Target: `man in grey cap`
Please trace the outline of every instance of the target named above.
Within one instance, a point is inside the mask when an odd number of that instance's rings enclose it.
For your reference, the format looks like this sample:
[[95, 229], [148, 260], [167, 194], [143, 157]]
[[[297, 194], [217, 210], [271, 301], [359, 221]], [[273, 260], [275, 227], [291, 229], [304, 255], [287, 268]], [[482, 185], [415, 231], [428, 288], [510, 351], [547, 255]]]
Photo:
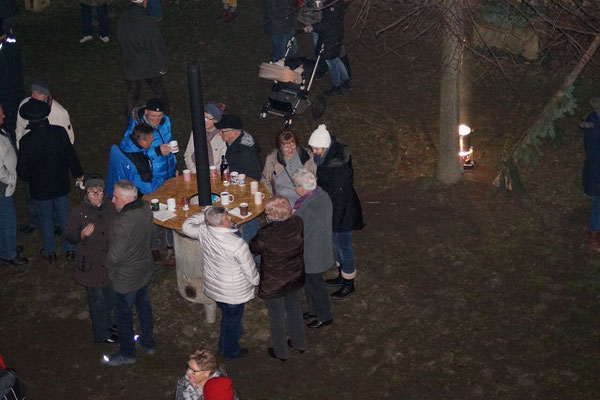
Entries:
[[117, 36], [122, 49], [127, 83], [127, 115], [139, 104], [139, 97], [142, 80], [148, 84], [153, 93], [153, 97], [160, 98], [165, 106], [165, 114], [169, 114], [169, 104], [163, 78], [167, 71], [166, 51], [162, 35], [154, 19], [146, 13], [147, 0], [131, 0], [132, 6], [129, 11], [123, 14], [119, 20], [117, 30]]
[[57, 262], [53, 219], [55, 215], [63, 236], [63, 249], [68, 261], [74, 261], [74, 245], [68, 242], [64, 236], [70, 208], [70, 194], [71, 186], [69, 173], [79, 181], [83, 181], [83, 170], [76, 154], [64, 128], [50, 124], [47, 118], [50, 112], [50, 107], [46, 102], [31, 99], [20, 108], [20, 116], [29, 121], [28, 127], [29, 133], [22, 138], [18, 157], [17, 172], [19, 177], [28, 183], [31, 197], [35, 202], [38, 209], [43, 242], [42, 256], [51, 263]]
[[[45, 78], [38, 77], [33, 80], [31, 86], [31, 96], [24, 99], [19, 106], [19, 110], [32, 98], [47, 103], [50, 107], [50, 113], [48, 116], [48, 120], [51, 125], [62, 126], [66, 131], [72, 145], [74, 142], [74, 134], [69, 115], [65, 108], [52, 97], [49, 88], [49, 83]], [[29, 187], [26, 186], [27, 211], [29, 220], [29, 224], [19, 230], [23, 233], [31, 233], [40, 226], [36, 202], [32, 200], [29, 194]], [[19, 148], [21, 138], [29, 132], [28, 123], [30, 123], [18, 114], [17, 119], [15, 133], [17, 149]]]

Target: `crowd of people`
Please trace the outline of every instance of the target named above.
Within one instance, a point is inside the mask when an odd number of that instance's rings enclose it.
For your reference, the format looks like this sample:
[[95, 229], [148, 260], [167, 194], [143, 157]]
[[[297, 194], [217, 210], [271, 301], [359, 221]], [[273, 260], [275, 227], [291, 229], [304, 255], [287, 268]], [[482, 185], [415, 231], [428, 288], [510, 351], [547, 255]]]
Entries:
[[[111, 367], [135, 363], [138, 352], [151, 357], [156, 351], [153, 332], [154, 323], [149, 289], [155, 264], [175, 265], [172, 231], [156, 227], [150, 207], [142, 198], [179, 174], [172, 134], [168, 99], [163, 80], [166, 70], [164, 44], [154, 16], [147, 9], [151, 0], [131, 0], [132, 8], [119, 19], [117, 34], [123, 53], [127, 90], [128, 125], [121, 140], [111, 147], [106, 178], [101, 173], [85, 173], [73, 146], [75, 138], [68, 111], [52, 97], [49, 81], [41, 77], [32, 80], [30, 96], [22, 98], [16, 85], [0, 99], [0, 262], [17, 267], [28, 263], [23, 248], [17, 245], [17, 219], [13, 199], [18, 177], [24, 182], [28, 222], [20, 231], [25, 234], [40, 230], [42, 242], [39, 255], [52, 266], [58, 262], [57, 234], [65, 260], [73, 263], [73, 278], [86, 289], [94, 343], [118, 344], [118, 351], [102, 360]], [[323, 124], [313, 131], [305, 148], [294, 132], [287, 129], [276, 134], [274, 147], [262, 165], [258, 141], [245, 129], [241, 117], [226, 111], [224, 103], [210, 102], [204, 106], [208, 159], [212, 166], [226, 160], [230, 169], [262, 183], [271, 196], [265, 203], [265, 219], [261, 225], [257, 217], [238, 227], [225, 207], [211, 206], [184, 221], [182, 233], [198, 241], [204, 256], [203, 292], [219, 306], [221, 316], [217, 355], [227, 362], [250, 353], [238, 343], [244, 331], [242, 321], [246, 304], [257, 295], [265, 301], [269, 320], [272, 346], [267, 348], [267, 355], [282, 362], [288, 360], [288, 348], [303, 354], [307, 349], [305, 328], [318, 329], [334, 323], [330, 300], [341, 300], [355, 293], [356, 268], [351, 234], [364, 226], [360, 202], [353, 186], [353, 170], [350, 149]], [[350, 77], [341, 56], [345, 2], [330, 0], [311, 11], [315, 22], [304, 29], [314, 33], [315, 48], [324, 48], [333, 83], [332, 94], [342, 86], [351, 88]], [[230, 380], [218, 366], [216, 355], [205, 348], [190, 355], [187, 372], [177, 383], [176, 399], [238, 398]], [[265, 30], [272, 38], [274, 60], [281, 58], [297, 23], [297, 5], [289, 0], [264, 1]], [[81, 12], [84, 33], [81, 44], [91, 40], [91, 12], [95, 8], [100, 24], [100, 40], [109, 42], [107, 0], [81, 0]], [[221, 18], [230, 23], [236, 16], [236, 1], [224, 0]], [[191, 136], [184, 157], [186, 167], [196, 173], [194, 143]], [[71, 207], [71, 181], [84, 191], [83, 201]], [[154, 96], [139, 106], [139, 95], [142, 82], [147, 82]], [[9, 36], [0, 30], [0, 51], [11, 51]], [[338, 276], [325, 281], [324, 272], [337, 265]], [[134, 334], [133, 307], [139, 316], [140, 336]], [[21, 69], [16, 55], [6, 70]], [[159, 251], [164, 239], [166, 251], [164, 258]], [[307, 309], [302, 311], [302, 294], [306, 297]]]

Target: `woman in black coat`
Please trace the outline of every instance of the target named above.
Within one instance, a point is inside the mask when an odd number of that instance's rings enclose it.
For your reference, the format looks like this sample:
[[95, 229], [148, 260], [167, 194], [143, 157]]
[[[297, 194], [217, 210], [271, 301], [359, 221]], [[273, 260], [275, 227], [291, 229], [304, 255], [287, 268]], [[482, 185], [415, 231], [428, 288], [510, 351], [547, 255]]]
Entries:
[[[303, 353], [305, 349], [305, 336], [302, 312], [300, 302], [300, 290], [305, 284], [303, 223], [299, 216], [292, 216], [291, 207], [288, 200], [279, 196], [275, 196], [265, 201], [265, 212], [269, 224], [259, 230], [257, 234], [250, 242], [250, 250], [255, 254], [261, 254], [260, 273], [260, 279], [258, 296], [264, 299], [268, 312], [273, 347], [268, 349], [269, 356], [285, 361], [288, 355], [287, 346], [291, 347]], [[287, 342], [285, 333], [286, 319], [290, 338]]]
[[352, 247], [352, 235], [354, 230], [362, 229], [364, 225], [360, 201], [353, 186], [353, 173], [350, 149], [328, 133], [326, 126], [322, 123], [312, 134], [309, 140], [309, 146], [313, 149], [315, 163], [317, 167], [317, 184], [328, 193], [332, 201], [333, 209], [332, 231], [334, 249], [339, 263], [339, 274], [337, 278], [326, 280], [327, 285], [342, 288], [331, 294], [331, 298], [337, 300], [346, 298], [355, 292], [354, 281], [356, 274], [355, 259]]

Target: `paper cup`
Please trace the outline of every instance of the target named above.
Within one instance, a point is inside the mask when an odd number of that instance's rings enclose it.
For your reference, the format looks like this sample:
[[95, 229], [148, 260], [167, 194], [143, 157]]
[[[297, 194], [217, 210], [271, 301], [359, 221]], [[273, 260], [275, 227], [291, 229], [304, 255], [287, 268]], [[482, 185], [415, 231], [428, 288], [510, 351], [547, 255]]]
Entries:
[[158, 199], [152, 199], [151, 202], [151, 208], [153, 212], [158, 211], [159, 211], [160, 208], [159, 201]]
[[256, 181], [252, 181], [250, 184], [250, 192], [253, 194], [257, 192], [258, 192], [258, 182]]
[[168, 198], [167, 201], [167, 207], [168, 211], [175, 211], [176, 209], [176, 199], [174, 198]]

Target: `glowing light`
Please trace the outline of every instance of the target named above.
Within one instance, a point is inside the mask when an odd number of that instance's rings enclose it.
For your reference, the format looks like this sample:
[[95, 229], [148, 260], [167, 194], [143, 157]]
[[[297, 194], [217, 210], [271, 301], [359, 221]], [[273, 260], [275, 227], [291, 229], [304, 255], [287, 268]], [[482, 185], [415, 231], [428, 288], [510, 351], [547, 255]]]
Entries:
[[470, 134], [471, 132], [471, 128], [468, 126], [464, 124], [460, 124], [458, 128], [458, 132], [460, 136], [465, 136]]
[[135, 334], [134, 337], [134, 341], [138, 341], [139, 337], [139, 335]]
[[107, 355], [103, 355], [102, 358], [103, 362], [108, 363], [110, 360], [108, 356]]

